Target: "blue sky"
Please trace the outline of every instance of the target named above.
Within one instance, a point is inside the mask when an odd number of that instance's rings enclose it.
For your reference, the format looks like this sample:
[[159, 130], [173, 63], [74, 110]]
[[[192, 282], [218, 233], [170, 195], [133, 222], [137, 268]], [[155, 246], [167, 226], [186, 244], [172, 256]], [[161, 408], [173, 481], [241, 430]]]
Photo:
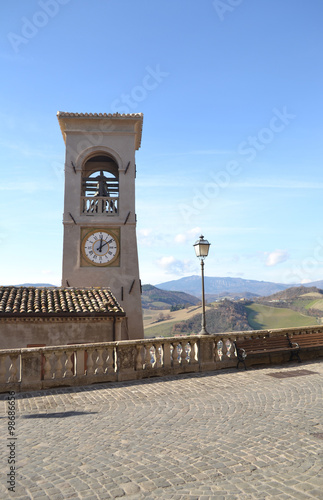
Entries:
[[144, 123], [141, 149], [137, 153], [137, 191], [138, 243], [142, 283], [157, 283], [199, 273], [199, 263], [192, 246], [201, 232], [212, 244], [205, 266], [207, 276], [226, 276], [289, 283], [323, 280], [322, 174], [323, 3], [319, 0], [80, 0], [2, 0], [0, 22], [0, 53], [2, 73], [0, 99], [0, 143], [1, 149], [0, 218], [1, 285], [45, 281], [59, 286], [61, 278], [64, 144], [56, 117], [56, 111], [85, 112], [144, 112]]

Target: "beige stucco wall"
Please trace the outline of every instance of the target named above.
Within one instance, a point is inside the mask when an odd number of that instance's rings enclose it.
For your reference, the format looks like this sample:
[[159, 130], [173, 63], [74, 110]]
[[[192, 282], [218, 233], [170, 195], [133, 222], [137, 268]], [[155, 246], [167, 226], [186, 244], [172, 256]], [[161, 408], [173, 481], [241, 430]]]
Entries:
[[[56, 319], [32, 318], [23, 320], [10, 318], [0, 318], [0, 349], [5, 349], [24, 348], [31, 344], [44, 344], [47, 346], [54, 346], [71, 344], [76, 343], [87, 343], [106, 342], [113, 341], [113, 318], [90, 318]], [[118, 338], [118, 325], [115, 332]]]

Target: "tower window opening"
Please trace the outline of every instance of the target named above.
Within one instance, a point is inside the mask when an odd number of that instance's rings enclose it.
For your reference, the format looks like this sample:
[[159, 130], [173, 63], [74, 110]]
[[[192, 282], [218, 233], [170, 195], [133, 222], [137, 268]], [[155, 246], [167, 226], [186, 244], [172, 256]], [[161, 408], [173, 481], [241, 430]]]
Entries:
[[90, 158], [84, 165], [82, 173], [82, 201], [81, 205], [83, 213], [94, 215], [96, 214], [100, 215], [105, 214], [112, 215], [118, 213], [119, 195], [119, 176], [118, 167], [115, 161], [111, 157], [101, 155]]

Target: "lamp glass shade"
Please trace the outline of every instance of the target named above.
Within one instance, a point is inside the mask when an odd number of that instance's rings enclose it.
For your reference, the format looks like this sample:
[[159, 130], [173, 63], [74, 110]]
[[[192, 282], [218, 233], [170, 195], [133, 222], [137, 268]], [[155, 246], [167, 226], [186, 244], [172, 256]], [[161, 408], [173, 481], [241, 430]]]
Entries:
[[210, 244], [207, 240], [204, 239], [204, 236], [201, 235], [199, 240], [193, 245], [195, 249], [196, 255], [196, 256], [200, 258], [204, 258], [208, 256], [208, 255]]

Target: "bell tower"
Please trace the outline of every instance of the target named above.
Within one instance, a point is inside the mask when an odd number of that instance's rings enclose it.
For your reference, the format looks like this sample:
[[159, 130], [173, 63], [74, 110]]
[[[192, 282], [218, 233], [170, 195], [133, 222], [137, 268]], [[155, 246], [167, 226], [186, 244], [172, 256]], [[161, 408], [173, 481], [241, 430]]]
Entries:
[[143, 118], [143, 114], [92, 114], [57, 112], [58, 119], [66, 147], [65, 170], [65, 189], [63, 223], [64, 229], [62, 286], [71, 287], [109, 287], [126, 313], [127, 320], [122, 323], [121, 340], [144, 338], [143, 327], [136, 233], [135, 190], [135, 177], [136, 173], [135, 152], [140, 148]]

